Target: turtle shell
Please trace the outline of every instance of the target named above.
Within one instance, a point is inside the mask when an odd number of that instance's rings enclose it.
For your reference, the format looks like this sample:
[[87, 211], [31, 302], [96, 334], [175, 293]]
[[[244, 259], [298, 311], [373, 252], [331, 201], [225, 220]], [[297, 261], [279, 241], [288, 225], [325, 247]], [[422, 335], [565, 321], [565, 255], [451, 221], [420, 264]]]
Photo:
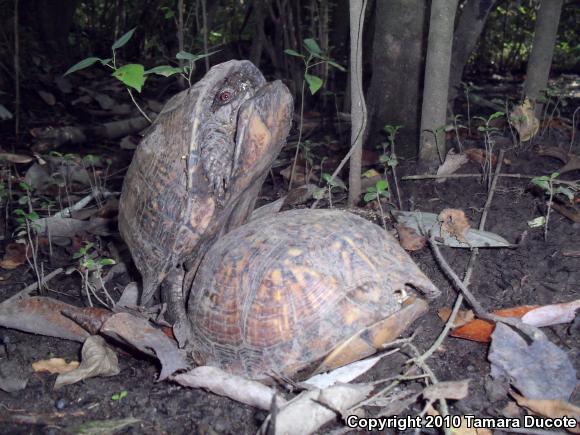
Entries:
[[401, 309], [400, 293], [410, 286], [423, 292], [429, 297], [437, 296], [440, 292], [419, 269], [394, 238], [377, 225], [348, 212], [332, 210], [292, 210], [255, 220], [227, 234], [215, 243], [203, 259], [193, 285], [188, 313], [193, 329], [195, 358], [198, 363], [217, 366], [229, 371], [258, 379], [267, 377], [273, 373], [291, 375], [328, 355], [335, 348], [367, 328], [391, 316]]

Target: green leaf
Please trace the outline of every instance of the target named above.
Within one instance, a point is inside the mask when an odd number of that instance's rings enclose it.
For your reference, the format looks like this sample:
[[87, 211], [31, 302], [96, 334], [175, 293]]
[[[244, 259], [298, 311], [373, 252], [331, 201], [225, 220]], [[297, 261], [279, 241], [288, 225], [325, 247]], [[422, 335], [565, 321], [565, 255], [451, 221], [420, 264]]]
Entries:
[[308, 74], [305, 74], [304, 77], [309, 86], [309, 90], [313, 96], [323, 85], [323, 81], [320, 77]]
[[164, 12], [164, 18], [167, 19], [173, 18], [175, 15], [175, 13], [171, 8], [167, 7], [160, 7], [161, 11]]
[[34, 221], [39, 219], [40, 218], [37, 212], [33, 211], [26, 215], [26, 218], [30, 220], [30, 221]]
[[99, 263], [103, 266], [107, 266], [116, 264], [115, 260], [108, 258], [104, 258], [99, 261]]
[[547, 176], [542, 176], [540, 177], [532, 178], [531, 183], [538, 186], [544, 190], [549, 191], [549, 184], [550, 178]]
[[294, 50], [290, 49], [285, 49], [284, 52], [289, 55], [297, 57], [304, 58], [304, 55], [301, 54]]
[[312, 38], [308, 38], [303, 41], [304, 45], [308, 51], [308, 52], [314, 56], [318, 56], [320, 55], [322, 51], [317, 42]]
[[24, 216], [27, 214], [23, 211], [25, 210], [19, 209], [15, 209], [13, 212], [15, 215]]
[[107, 58], [105, 59], [100, 59], [100, 63], [103, 65], [109, 65], [112, 60], [112, 58]]
[[71, 67], [65, 72], [63, 76], [65, 76], [72, 73], [86, 68], [91, 66], [97, 62], [102, 62], [102, 59], [101, 59], [97, 57], [91, 57], [84, 59]]
[[377, 192], [382, 192], [388, 190], [388, 181], [383, 179], [380, 179], [376, 184], [376, 188]]
[[562, 194], [566, 196], [571, 203], [574, 200], [575, 194], [573, 190], [569, 188], [561, 186], [554, 190], [556, 191], [553, 193], [558, 194]]
[[20, 182], [19, 185], [20, 188], [25, 191], [32, 191], [32, 188], [28, 183], [24, 182]]
[[326, 62], [330, 65], [338, 69], [343, 72], [346, 72], [346, 68], [345, 68], [339, 64], [331, 60], [327, 60]]
[[314, 191], [313, 196], [316, 199], [320, 199], [324, 198], [326, 192], [325, 188], [319, 188]]
[[365, 202], [370, 202], [376, 199], [377, 195], [376, 192], [367, 192], [364, 196], [363, 198]]
[[489, 121], [494, 120], [494, 119], [499, 118], [505, 115], [505, 113], [500, 111], [496, 112], [489, 117]]
[[144, 75], [144, 66], [140, 64], [127, 64], [117, 69], [112, 75], [129, 87], [136, 89], [140, 93], [146, 78]]
[[169, 77], [175, 74], [184, 72], [183, 71], [183, 69], [178, 67], [174, 67], [169, 65], [161, 65], [145, 71], [144, 73], [145, 75], [150, 74], [155, 74], [160, 75], [165, 77]]
[[122, 36], [116, 41], [114, 43], [111, 47], [113, 51], [122, 47], [130, 40], [133, 35], [136, 28], [133, 28]]
[[528, 226], [531, 228], [536, 228], [541, 227], [545, 225], [546, 218], [544, 216], [540, 216], [527, 222]]
[[182, 60], [187, 60], [193, 62], [203, 58], [208, 57], [220, 51], [221, 50], [217, 50], [212, 52], [204, 54], [193, 54], [185, 51], [181, 51], [177, 53], [176, 58]]

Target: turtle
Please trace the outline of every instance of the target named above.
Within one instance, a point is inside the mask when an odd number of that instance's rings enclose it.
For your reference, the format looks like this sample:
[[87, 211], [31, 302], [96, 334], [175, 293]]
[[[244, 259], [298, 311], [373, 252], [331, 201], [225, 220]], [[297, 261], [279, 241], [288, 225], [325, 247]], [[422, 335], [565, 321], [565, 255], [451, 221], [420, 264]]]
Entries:
[[192, 354], [196, 364], [216, 366], [232, 373], [259, 380], [267, 380], [280, 375], [291, 377], [304, 372], [319, 372], [343, 365], [374, 353], [385, 343], [393, 340], [413, 321], [427, 310], [427, 302], [419, 296], [419, 291], [431, 300], [441, 292], [423, 273], [394, 238], [381, 227], [347, 211], [336, 210], [296, 209], [255, 219], [226, 234], [214, 243], [202, 260], [194, 280], [188, 303], [188, 314], [193, 335]]
[[124, 181], [119, 206], [119, 230], [144, 281], [140, 302], [146, 306], [160, 287], [166, 287], [170, 313], [174, 321], [185, 329], [177, 335], [181, 345], [187, 340], [185, 306], [186, 290], [195, 273], [196, 265], [215, 238], [245, 222], [253, 208], [262, 183], [274, 159], [283, 147], [290, 127], [293, 108], [292, 95], [281, 81], [267, 82], [257, 67], [248, 61], [233, 60], [212, 67], [203, 78], [192, 87], [179, 93], [168, 101], [137, 148]]

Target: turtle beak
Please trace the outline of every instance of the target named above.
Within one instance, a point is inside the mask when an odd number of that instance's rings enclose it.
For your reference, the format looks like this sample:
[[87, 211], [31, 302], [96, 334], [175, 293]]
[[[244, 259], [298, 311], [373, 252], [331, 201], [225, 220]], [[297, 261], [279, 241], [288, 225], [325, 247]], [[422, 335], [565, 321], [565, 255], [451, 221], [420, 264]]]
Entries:
[[[232, 172], [232, 178], [242, 178], [246, 175], [251, 174], [256, 175], [261, 173], [269, 168], [281, 150], [289, 130], [293, 108], [293, 100], [288, 88], [280, 81], [276, 81], [267, 84], [260, 88], [253, 97], [242, 104], [238, 113], [237, 127]], [[244, 168], [241, 174], [240, 168]]]

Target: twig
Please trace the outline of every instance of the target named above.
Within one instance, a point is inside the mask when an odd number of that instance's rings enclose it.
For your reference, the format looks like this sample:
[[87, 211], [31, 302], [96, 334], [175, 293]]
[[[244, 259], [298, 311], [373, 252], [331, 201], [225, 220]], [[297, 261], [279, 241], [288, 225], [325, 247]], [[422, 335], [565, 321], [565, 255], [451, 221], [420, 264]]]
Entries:
[[[439, 179], [442, 178], [479, 178], [483, 176], [482, 174], [449, 174], [445, 175], [420, 174], [418, 175], [414, 175], [401, 177], [402, 181], [412, 180]], [[537, 175], [512, 174], [501, 173], [493, 176], [508, 178], [525, 179], [531, 179], [536, 178], [541, 176]], [[572, 186], [577, 186], [579, 181], [554, 180], [555, 184], [556, 183]]]
[[[39, 282], [34, 282], [36, 283], [31, 284], [20, 291], [14, 295], [4, 301], [3, 303], [20, 299], [27, 297], [31, 293], [39, 288]], [[63, 268], [58, 268], [42, 278], [40, 282], [42, 284], [46, 284], [50, 280], [56, 276], [63, 272]]]

